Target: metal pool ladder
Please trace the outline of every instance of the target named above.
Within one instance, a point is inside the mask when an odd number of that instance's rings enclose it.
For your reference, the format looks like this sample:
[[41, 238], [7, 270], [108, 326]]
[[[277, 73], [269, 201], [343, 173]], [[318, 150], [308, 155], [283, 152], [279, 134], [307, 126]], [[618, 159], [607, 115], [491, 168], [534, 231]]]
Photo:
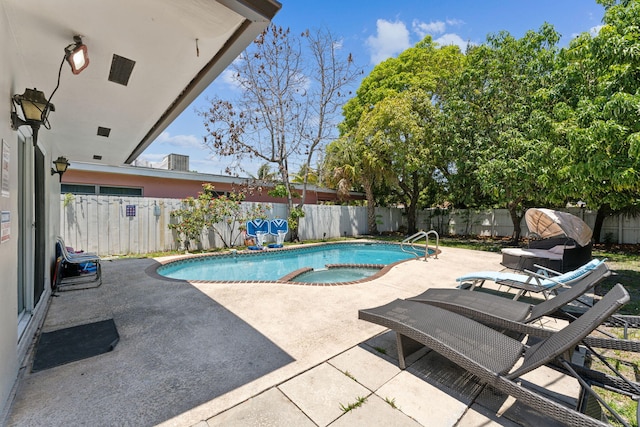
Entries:
[[[436, 241], [434, 256], [437, 260], [439, 248], [439, 234], [434, 230], [427, 231], [429, 232], [420, 231], [411, 236], [408, 237], [401, 242], [401, 249], [405, 252], [414, 254], [418, 258], [422, 257], [422, 251], [424, 251], [424, 259], [426, 262], [429, 255], [429, 236], [434, 234]], [[423, 238], [425, 241], [424, 247], [420, 244], [416, 243], [422, 240]]]

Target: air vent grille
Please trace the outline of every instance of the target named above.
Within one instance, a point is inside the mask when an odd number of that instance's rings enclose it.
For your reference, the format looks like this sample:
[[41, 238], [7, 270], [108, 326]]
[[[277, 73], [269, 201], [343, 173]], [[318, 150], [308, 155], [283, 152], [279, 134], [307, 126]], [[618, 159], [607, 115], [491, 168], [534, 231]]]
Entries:
[[135, 61], [122, 57], [118, 55], [114, 54], [112, 60], [109, 76], [108, 80], [117, 83], [127, 86], [134, 67], [135, 65]]

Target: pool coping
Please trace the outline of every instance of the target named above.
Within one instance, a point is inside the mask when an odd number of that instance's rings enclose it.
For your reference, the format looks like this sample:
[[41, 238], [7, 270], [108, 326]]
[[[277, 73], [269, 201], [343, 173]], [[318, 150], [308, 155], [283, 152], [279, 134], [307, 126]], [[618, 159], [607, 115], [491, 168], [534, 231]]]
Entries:
[[301, 274], [314, 269], [308, 266], [294, 271], [276, 280], [238, 280], [234, 281], [212, 280], [190, 280], [169, 278], [158, 273], [158, 269], [165, 265], [186, 260], [208, 257], [222, 257], [249, 256], [258, 255], [265, 252], [284, 251], [293, 251], [320, 246], [341, 244], [370, 243], [400, 246], [400, 243], [358, 239], [353, 240], [334, 242], [323, 242], [303, 244], [295, 246], [290, 245], [280, 248], [265, 248], [261, 250], [252, 250], [248, 249], [240, 250], [231, 249], [222, 253], [213, 253], [180, 255], [164, 259], [153, 259], [160, 264], [149, 266], [144, 272], [151, 277], [170, 282], [186, 282], [196, 284], [283, 284], [301, 286], [326, 286], [330, 287], [350, 285], [364, 283], [380, 278], [396, 265], [423, 257], [410, 258], [385, 265], [377, 264], [328, 264], [326, 268], [378, 268], [382, 266], [379, 271], [368, 277], [354, 281], [329, 283], [313, 282], [297, 282], [293, 279]]

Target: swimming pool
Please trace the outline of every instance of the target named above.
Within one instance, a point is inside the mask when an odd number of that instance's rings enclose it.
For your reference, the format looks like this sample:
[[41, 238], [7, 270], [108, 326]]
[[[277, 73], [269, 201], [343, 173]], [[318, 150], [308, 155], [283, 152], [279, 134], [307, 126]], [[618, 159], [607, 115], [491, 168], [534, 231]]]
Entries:
[[329, 283], [337, 283], [356, 282], [370, 277], [378, 273], [382, 270], [383, 266], [378, 267], [358, 266], [345, 265], [345, 266], [340, 265], [325, 269], [304, 271], [299, 274], [292, 277], [291, 281], [303, 283], [320, 283], [324, 284]]
[[[292, 273], [303, 269], [324, 270], [327, 265], [347, 265], [351, 268], [367, 265], [367, 276], [375, 273], [384, 266], [400, 261], [415, 258], [414, 254], [403, 252], [399, 245], [384, 243], [362, 243], [340, 243], [313, 245], [292, 249], [278, 250], [268, 250], [257, 252], [202, 256], [173, 261], [158, 267], [157, 273], [168, 278], [196, 281], [220, 281], [224, 282], [247, 281], [279, 281]], [[330, 281], [341, 282], [362, 279], [363, 269], [356, 268], [353, 276], [339, 278], [335, 272], [325, 274], [331, 277]], [[296, 281], [295, 276], [288, 280]], [[316, 282], [315, 278], [307, 280]]]

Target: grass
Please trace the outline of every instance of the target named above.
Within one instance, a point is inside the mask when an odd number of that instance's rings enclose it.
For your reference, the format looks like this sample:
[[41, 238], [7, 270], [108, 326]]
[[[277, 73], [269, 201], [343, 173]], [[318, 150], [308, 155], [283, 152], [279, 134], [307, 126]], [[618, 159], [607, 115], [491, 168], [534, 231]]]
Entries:
[[344, 371], [344, 375], [357, 382], [356, 378], [347, 370], [348, 371]]
[[340, 404], [340, 407], [343, 412], [346, 413], [352, 410], [361, 406], [366, 402], [367, 398], [365, 397], [356, 397], [356, 402], [346, 405]]
[[392, 398], [386, 397], [385, 400], [393, 409], [397, 409], [397, 407], [395, 403], [395, 398]]
[[[640, 381], [640, 355], [636, 353], [627, 352], [616, 350], [601, 350], [600, 354], [604, 357], [606, 361], [627, 378], [633, 381]], [[637, 402], [627, 396], [597, 387], [593, 388], [616, 412], [632, 426], [638, 427], [638, 421], [636, 418], [636, 410]], [[613, 374], [606, 365], [596, 358], [594, 358], [592, 364], [592, 369], [611, 374]], [[634, 329], [630, 329], [628, 338], [634, 340], [640, 339], [640, 330]], [[624, 338], [620, 328], [602, 328], [612, 333], [620, 338]], [[620, 425], [613, 417], [607, 414], [609, 421], [612, 425]]]
[[386, 350], [385, 348], [376, 346], [377, 347], [374, 347], [375, 350], [382, 354], [386, 354]]

